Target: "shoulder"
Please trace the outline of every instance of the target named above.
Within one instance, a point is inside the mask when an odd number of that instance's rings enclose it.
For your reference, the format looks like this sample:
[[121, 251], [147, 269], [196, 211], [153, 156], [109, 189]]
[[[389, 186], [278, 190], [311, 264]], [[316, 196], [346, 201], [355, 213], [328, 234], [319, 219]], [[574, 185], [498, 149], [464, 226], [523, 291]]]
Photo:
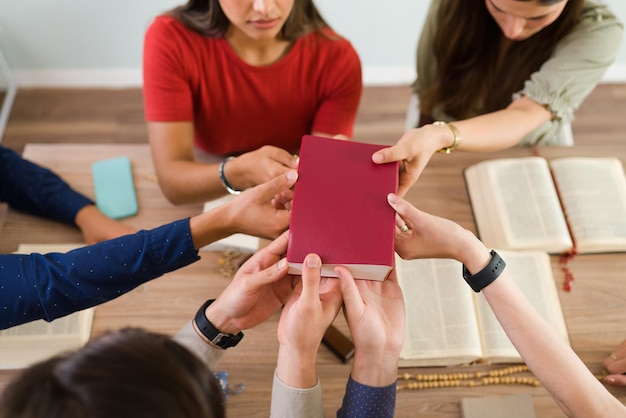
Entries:
[[166, 15], [159, 15], [149, 25], [145, 35], [147, 40], [155, 38], [165, 41], [182, 38], [191, 39], [201, 39], [203, 36], [187, 27], [181, 22], [172, 16]]
[[623, 24], [619, 18], [611, 11], [607, 5], [595, 0], [586, 0], [584, 3], [583, 8], [579, 22], [575, 30], [601, 30], [607, 28], [615, 28], [623, 30]]

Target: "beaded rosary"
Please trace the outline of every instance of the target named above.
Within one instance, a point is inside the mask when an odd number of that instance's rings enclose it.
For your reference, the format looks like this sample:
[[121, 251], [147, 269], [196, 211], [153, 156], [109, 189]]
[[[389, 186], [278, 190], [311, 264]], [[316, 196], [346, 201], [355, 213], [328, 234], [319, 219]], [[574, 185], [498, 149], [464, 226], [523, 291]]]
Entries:
[[398, 380], [408, 381], [403, 385], [398, 385], [397, 390], [414, 390], [434, 388], [463, 387], [471, 387], [502, 384], [516, 384], [527, 385], [535, 387], [540, 386], [539, 380], [534, 377], [529, 377], [512, 376], [510, 375], [530, 371], [526, 365], [516, 365], [499, 369], [481, 372], [444, 373], [428, 374], [418, 374], [412, 375], [408, 373], [403, 373], [398, 376]]
[[226, 249], [222, 254], [217, 260], [217, 264], [220, 272], [224, 277], [228, 278], [232, 278], [241, 265], [249, 256], [244, 259], [238, 263], [235, 261], [244, 254], [234, 249]]

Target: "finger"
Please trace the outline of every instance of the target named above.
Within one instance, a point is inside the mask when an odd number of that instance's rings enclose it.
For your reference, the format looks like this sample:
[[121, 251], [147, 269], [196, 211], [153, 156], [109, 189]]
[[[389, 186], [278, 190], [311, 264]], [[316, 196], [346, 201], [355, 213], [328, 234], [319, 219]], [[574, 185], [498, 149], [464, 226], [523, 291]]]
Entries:
[[285, 173], [278, 176], [269, 181], [257, 186], [264, 201], [270, 201], [276, 196], [288, 191], [295, 183], [299, 174], [294, 170], [290, 170]]
[[273, 160], [282, 165], [293, 169], [297, 169], [299, 161], [299, 157], [288, 152], [280, 148], [272, 147], [268, 156]]
[[626, 375], [620, 374], [614, 374], [612, 375], [608, 375], [603, 378], [603, 381], [608, 384], [613, 385], [626, 386]]
[[410, 223], [409, 221], [405, 221], [399, 214], [396, 214], [396, 226], [400, 234], [401, 233], [406, 233], [410, 231], [411, 229]]
[[403, 138], [405, 137], [406, 133], [400, 139], [396, 145], [389, 147], [383, 148], [375, 152], [372, 156], [372, 162], [379, 164], [394, 162], [400, 162], [404, 160], [411, 161], [414, 156], [410, 152], [407, 145], [402, 143]]
[[289, 235], [287, 230], [285, 231], [265, 247], [258, 251], [243, 264], [242, 268], [245, 272], [246, 267], [257, 265], [264, 265], [268, 264], [268, 260], [278, 260], [286, 253]]
[[305, 300], [310, 302], [315, 300], [319, 300], [321, 274], [322, 262], [320, 257], [316, 254], [308, 254], [305, 258], [303, 265], [302, 276], [302, 297]]
[[419, 219], [420, 211], [408, 202], [396, 194], [390, 193], [387, 197], [388, 202], [396, 212], [407, 224], [411, 229], [415, 229], [415, 225], [416, 219]]
[[338, 265], [335, 270], [339, 277], [340, 283], [340, 288], [348, 315], [353, 312], [362, 310], [364, 305], [363, 300], [358, 289], [354, 278], [350, 271], [346, 268]]

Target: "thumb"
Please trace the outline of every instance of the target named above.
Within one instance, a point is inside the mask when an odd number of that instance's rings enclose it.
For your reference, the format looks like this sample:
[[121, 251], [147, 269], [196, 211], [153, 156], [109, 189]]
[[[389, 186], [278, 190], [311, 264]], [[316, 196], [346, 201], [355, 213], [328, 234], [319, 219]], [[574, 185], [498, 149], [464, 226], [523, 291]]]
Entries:
[[282, 192], [289, 190], [295, 183], [298, 177], [298, 174], [296, 170], [290, 170], [285, 173], [269, 181], [258, 186], [261, 191], [261, 195], [265, 197], [268, 201], [276, 195]]
[[306, 300], [310, 301], [319, 299], [319, 294], [321, 275], [322, 259], [316, 254], [308, 254], [305, 258], [303, 265], [302, 278], [302, 297]]
[[356, 310], [361, 310], [363, 305], [363, 301], [354, 278], [351, 273], [347, 268], [338, 265], [335, 270], [339, 277], [340, 283], [340, 288], [343, 298], [345, 308], [348, 313], [353, 312]]

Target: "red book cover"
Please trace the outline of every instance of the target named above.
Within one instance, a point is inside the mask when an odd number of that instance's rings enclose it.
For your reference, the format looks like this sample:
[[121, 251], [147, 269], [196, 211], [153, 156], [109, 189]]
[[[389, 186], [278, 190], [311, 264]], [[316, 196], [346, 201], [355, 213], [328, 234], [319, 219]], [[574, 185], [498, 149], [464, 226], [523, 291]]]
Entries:
[[303, 259], [310, 253], [317, 253], [322, 259], [322, 275], [328, 277], [338, 277], [332, 268], [338, 264], [347, 267], [357, 279], [385, 280], [394, 266], [395, 212], [387, 202], [387, 195], [398, 190], [398, 162], [379, 165], [372, 162], [371, 155], [385, 146], [306, 135], [302, 140], [300, 151], [299, 173], [294, 192], [287, 257], [290, 274], [301, 274]]

